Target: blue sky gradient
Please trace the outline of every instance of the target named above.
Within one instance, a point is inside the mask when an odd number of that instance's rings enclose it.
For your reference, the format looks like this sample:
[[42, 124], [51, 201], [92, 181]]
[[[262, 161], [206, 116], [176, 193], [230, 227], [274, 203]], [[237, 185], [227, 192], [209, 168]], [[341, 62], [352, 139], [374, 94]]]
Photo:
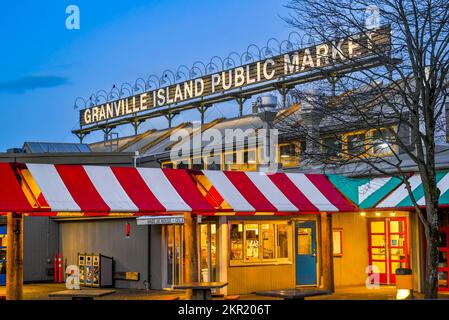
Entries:
[[[125, 82], [133, 83], [138, 76], [146, 78], [151, 74], [161, 75], [165, 69], [176, 70], [178, 66], [184, 64], [190, 66], [197, 60], [208, 61], [215, 55], [226, 57], [231, 51], [244, 52], [251, 42], [262, 47], [270, 37], [286, 39], [291, 30], [281, 18], [289, 13], [283, 6], [286, 1], [278, 0], [202, 0], [166, 0], [162, 1], [124, 0], [107, 1], [103, 0], [41, 1], [23, 0], [4, 3], [1, 8], [0, 31], [3, 47], [0, 51], [0, 107], [2, 112], [0, 119], [0, 152], [12, 147], [20, 147], [27, 141], [78, 142], [71, 130], [78, 128], [79, 112], [73, 109], [75, 97], [88, 97], [99, 89], [110, 90], [114, 84], [119, 85]], [[224, 115], [229, 117], [237, 115], [238, 107], [236, 103], [224, 103], [210, 109], [206, 114], [206, 122]], [[81, 17], [80, 30], [66, 30], [66, 6], [73, 4], [79, 6]], [[166, 119], [152, 119], [143, 125], [141, 130], [166, 127]], [[175, 118], [174, 123], [199, 119], [197, 111], [191, 110]], [[132, 134], [131, 125], [115, 129], [121, 136]], [[102, 138], [102, 132], [88, 135], [86, 142], [96, 141]]]

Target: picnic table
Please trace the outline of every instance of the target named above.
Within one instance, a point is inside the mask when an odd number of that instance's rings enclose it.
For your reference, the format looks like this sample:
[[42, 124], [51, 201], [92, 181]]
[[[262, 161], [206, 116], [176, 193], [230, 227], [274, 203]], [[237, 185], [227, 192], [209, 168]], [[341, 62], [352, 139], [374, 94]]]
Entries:
[[212, 298], [211, 290], [213, 289], [222, 288], [228, 285], [228, 282], [194, 282], [192, 283], [187, 283], [173, 286], [173, 289], [192, 289], [192, 300], [211, 300]]
[[307, 297], [323, 295], [328, 295], [332, 294], [332, 291], [318, 289], [298, 288], [294, 288], [296, 289], [291, 289], [275, 290], [256, 292], [256, 295], [262, 296], [277, 297], [282, 298], [285, 300], [303, 300]]
[[82, 289], [80, 290], [66, 290], [55, 292], [49, 293], [48, 297], [63, 298], [71, 298], [71, 300], [94, 300], [94, 298], [96, 298], [112, 294], [116, 292], [115, 290], [95, 289]]

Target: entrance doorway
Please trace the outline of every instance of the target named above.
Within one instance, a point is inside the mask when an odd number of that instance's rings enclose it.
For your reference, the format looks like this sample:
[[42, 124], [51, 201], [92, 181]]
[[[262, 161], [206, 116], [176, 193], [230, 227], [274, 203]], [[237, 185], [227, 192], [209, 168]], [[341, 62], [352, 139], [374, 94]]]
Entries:
[[316, 238], [316, 221], [297, 221], [295, 225], [296, 269], [296, 286], [312, 286], [317, 284], [317, 261]]
[[379, 273], [379, 279], [380, 283], [389, 285], [397, 283], [395, 278], [396, 268], [409, 268], [409, 249], [407, 233], [407, 217], [399, 217], [397, 218], [377, 218], [368, 220], [368, 239], [369, 263], [373, 268], [372, 273]]
[[166, 225], [167, 263], [167, 279], [166, 277], [167, 287], [183, 283], [184, 258], [183, 260], [184, 254], [184, 229], [183, 225]]
[[218, 269], [217, 253], [217, 225], [214, 221], [209, 223], [204, 223], [200, 224], [200, 256], [199, 254], [200, 262], [200, 281], [205, 282], [213, 282], [217, 281], [218, 277], [217, 273]]

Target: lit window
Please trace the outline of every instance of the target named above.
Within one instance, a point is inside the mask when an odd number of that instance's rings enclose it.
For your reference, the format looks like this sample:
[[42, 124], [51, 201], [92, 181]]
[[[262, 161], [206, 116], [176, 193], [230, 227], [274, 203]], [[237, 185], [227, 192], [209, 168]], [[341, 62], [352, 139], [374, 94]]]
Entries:
[[231, 244], [230, 252], [231, 260], [243, 260], [243, 223], [233, 223], [235, 224], [231, 224], [230, 232]]
[[371, 130], [371, 150], [370, 150], [373, 155], [389, 155], [393, 154], [394, 147], [395, 143], [394, 142], [394, 138], [392, 134], [389, 130], [383, 129]]
[[363, 155], [366, 153], [366, 132], [360, 132], [362, 133], [349, 134], [346, 136], [347, 142], [346, 146], [347, 148], [347, 153], [350, 155], [356, 156]]
[[174, 166], [173, 162], [171, 162], [167, 161], [169, 162], [164, 162], [161, 164], [161, 168], [174, 168]]
[[254, 260], [258, 260], [259, 258], [259, 225], [257, 224], [246, 224], [245, 227], [245, 259], [248, 261]]
[[289, 245], [291, 237], [290, 229], [291, 225], [286, 222], [265, 222], [261, 223], [247, 222], [232, 222], [230, 228], [230, 251], [231, 265], [258, 263], [286, 262], [290, 262], [290, 252], [291, 248]]
[[285, 144], [280, 144], [279, 147], [279, 163], [281, 163], [283, 167], [288, 167], [297, 166], [299, 163], [299, 158], [298, 153], [299, 155], [299, 148], [297, 144], [295, 143], [287, 143]]

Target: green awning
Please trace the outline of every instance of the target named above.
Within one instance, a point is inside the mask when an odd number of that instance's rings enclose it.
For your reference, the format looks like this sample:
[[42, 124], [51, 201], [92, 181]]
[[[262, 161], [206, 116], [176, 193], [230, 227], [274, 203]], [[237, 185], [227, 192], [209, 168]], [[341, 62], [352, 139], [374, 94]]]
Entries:
[[335, 185], [335, 187], [357, 206], [362, 209], [373, 208], [392, 191], [401, 184], [401, 179], [394, 177], [359, 178], [351, 178], [339, 175], [328, 175], [329, 180]]

